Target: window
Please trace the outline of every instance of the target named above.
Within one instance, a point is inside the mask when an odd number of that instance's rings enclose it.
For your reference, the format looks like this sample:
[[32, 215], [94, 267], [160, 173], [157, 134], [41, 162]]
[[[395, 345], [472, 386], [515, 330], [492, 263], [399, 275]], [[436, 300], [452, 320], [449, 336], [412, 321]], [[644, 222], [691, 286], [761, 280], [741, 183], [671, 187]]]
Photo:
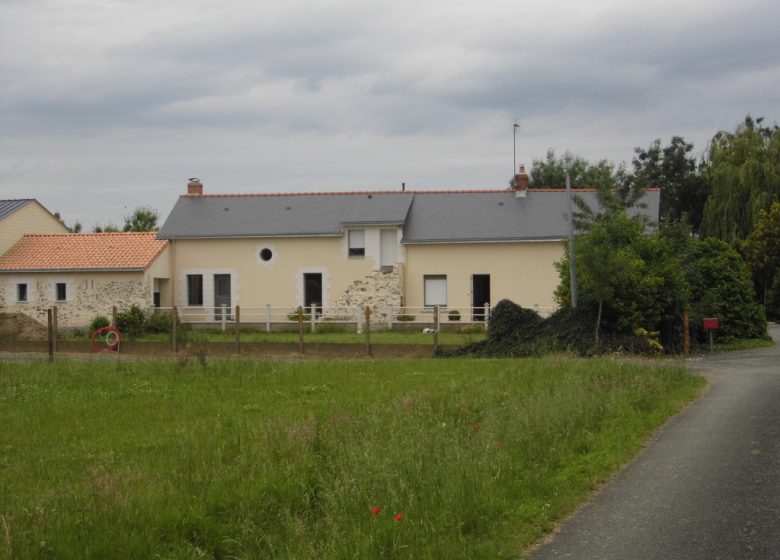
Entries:
[[426, 275], [424, 278], [424, 303], [425, 307], [441, 306], [446, 308], [447, 302], [447, 279], [446, 275]]
[[67, 300], [67, 287], [66, 283], [56, 283], [55, 285], [56, 297], [56, 301], [63, 302]]
[[28, 287], [26, 283], [18, 283], [17, 286], [17, 302], [28, 302]]
[[363, 257], [365, 254], [365, 234], [364, 230], [350, 230], [348, 233], [348, 240], [349, 248], [348, 255], [351, 257]]
[[203, 276], [198, 274], [199, 275], [187, 275], [188, 305], [193, 306], [199, 306], [203, 305]]

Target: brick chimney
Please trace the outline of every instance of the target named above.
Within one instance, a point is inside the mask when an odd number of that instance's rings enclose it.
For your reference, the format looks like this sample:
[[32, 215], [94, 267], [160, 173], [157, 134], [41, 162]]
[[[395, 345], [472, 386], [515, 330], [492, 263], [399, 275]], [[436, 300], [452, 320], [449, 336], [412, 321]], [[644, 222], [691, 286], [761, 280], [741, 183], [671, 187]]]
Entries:
[[526, 196], [528, 189], [529, 181], [529, 177], [526, 172], [523, 164], [521, 164], [515, 176], [514, 186], [513, 189], [518, 197]]
[[191, 196], [203, 196], [203, 185], [198, 178], [190, 178], [187, 187], [187, 194]]

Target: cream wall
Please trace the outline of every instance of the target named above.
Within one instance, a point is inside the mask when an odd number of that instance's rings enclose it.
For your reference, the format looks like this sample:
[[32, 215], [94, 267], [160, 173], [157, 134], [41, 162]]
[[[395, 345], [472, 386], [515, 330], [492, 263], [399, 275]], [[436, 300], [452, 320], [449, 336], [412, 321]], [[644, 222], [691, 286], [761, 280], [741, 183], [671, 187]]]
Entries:
[[144, 276], [147, 288], [151, 294], [154, 289], [154, 279], [158, 279], [162, 280], [161, 289], [161, 307], [168, 307], [172, 306], [170, 295], [171, 264], [169, 254], [170, 244], [158, 255], [148, 268]]
[[[332, 306], [352, 283], [370, 276], [379, 266], [379, 228], [366, 228], [366, 255], [362, 257], [348, 257], [347, 235], [333, 237], [221, 239], [176, 240], [171, 245], [171, 258], [175, 271], [174, 300], [179, 307], [187, 308], [187, 274], [203, 274], [203, 307], [214, 307], [214, 274], [231, 274], [231, 305], [241, 305], [242, 320], [252, 321], [255, 314], [262, 314], [266, 305], [295, 308], [303, 303], [303, 273], [321, 273], [323, 278], [323, 306]], [[264, 248], [271, 249], [273, 256], [267, 263], [258, 256]], [[399, 247], [399, 258], [404, 254]]]
[[550, 242], [449, 244], [406, 245], [405, 307], [424, 307], [424, 275], [447, 275], [447, 305], [449, 309], [459, 309], [463, 314], [464, 308], [471, 308], [472, 298], [471, 276], [475, 274], [490, 274], [491, 305], [495, 305], [499, 300], [507, 298], [524, 307], [531, 308], [538, 306], [540, 314], [548, 314], [556, 308], [553, 293], [560, 281], [553, 264], [564, 256], [563, 241]]
[[4, 218], [0, 222], [0, 255], [6, 252], [26, 234], [56, 234], [69, 233], [68, 229], [36, 201], [32, 201]]

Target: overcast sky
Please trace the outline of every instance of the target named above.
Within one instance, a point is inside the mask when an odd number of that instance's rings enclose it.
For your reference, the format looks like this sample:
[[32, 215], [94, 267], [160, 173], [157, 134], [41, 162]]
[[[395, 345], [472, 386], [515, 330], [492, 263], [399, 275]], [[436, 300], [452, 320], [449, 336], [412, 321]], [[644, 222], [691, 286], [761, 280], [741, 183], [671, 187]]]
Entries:
[[635, 146], [648, 146], [653, 139], [682, 135], [701, 153], [717, 130], [731, 130], [749, 113], [775, 124], [780, 118], [780, 3], [775, 0], [705, 1], [601, 0], [567, 1], [482, 0], [478, 2], [337, 0], [284, 2], [175, 0], [0, 0], [0, 198], [36, 198], [51, 211], [59, 211], [70, 226], [78, 219], [88, 232], [96, 222], [119, 224], [137, 206], [152, 206], [166, 216], [191, 177], [201, 177], [207, 193], [398, 189], [403, 181], [410, 188], [505, 188], [512, 173], [513, 123], [518, 118], [517, 161], [529, 164], [549, 149], [569, 150], [593, 160], [630, 161]]

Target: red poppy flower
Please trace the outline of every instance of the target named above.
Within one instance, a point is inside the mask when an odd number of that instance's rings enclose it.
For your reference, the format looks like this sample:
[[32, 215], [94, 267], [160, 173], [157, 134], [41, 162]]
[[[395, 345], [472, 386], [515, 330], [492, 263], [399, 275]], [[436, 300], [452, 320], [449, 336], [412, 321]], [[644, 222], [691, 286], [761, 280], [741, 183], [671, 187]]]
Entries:
[[460, 407], [458, 411], [459, 414], [464, 415], [468, 414], [470, 412], [468, 408], [464, 407]]
[[401, 513], [395, 515], [395, 520], [398, 522], [400, 522], [404, 520], [404, 518], [403, 514], [399, 514]]
[[380, 511], [380, 510], [379, 506], [376, 505], [372, 507], [371, 513], [372, 517], [376, 517], [379, 515]]
[[481, 427], [479, 423], [476, 423], [472, 425], [472, 427], [475, 431], [480, 429], [480, 427]]
[[495, 442], [495, 446], [497, 447], [501, 447], [502, 445], [502, 441], [500, 440], [496, 440]]

